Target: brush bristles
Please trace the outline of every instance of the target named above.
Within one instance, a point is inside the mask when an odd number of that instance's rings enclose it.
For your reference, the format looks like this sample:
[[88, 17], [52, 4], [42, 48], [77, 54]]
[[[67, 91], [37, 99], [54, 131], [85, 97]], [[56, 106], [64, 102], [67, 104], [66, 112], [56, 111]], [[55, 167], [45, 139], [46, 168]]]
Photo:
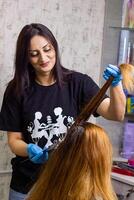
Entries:
[[122, 84], [123, 84], [123, 88], [127, 90], [129, 92], [127, 93], [134, 94], [134, 66], [130, 64], [122, 64], [119, 66], [123, 77]]

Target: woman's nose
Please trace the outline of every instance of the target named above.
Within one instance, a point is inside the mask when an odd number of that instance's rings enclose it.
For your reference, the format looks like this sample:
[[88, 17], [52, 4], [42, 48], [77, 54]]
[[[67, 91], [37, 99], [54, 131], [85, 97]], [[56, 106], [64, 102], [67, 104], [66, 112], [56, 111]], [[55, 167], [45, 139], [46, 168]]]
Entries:
[[43, 62], [47, 62], [49, 58], [48, 57], [46, 53], [44, 52], [40, 52], [40, 61]]

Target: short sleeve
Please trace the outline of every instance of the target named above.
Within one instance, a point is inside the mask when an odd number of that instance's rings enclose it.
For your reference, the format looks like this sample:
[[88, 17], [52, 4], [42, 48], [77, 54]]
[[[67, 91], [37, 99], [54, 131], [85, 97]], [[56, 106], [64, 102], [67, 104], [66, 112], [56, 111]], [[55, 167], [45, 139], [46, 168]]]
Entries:
[[23, 131], [21, 129], [21, 106], [20, 101], [17, 99], [16, 94], [15, 96], [13, 92], [6, 93], [8, 92], [6, 91], [4, 95], [4, 96], [1, 109], [0, 116], [0, 130], [9, 131], [19, 132]]

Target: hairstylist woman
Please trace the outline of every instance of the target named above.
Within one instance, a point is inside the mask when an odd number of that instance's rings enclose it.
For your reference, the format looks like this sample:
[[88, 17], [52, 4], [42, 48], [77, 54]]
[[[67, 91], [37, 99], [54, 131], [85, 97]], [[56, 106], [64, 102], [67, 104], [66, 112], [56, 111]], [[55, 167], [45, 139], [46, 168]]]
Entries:
[[[0, 117], [1, 115], [1, 129], [8, 132], [8, 143], [11, 150], [16, 156], [11, 162], [13, 170], [10, 187], [11, 187], [9, 200], [16, 200], [25, 199], [26, 195], [36, 180], [42, 164], [48, 159], [48, 152], [47, 150], [51, 145], [56, 143], [64, 138], [67, 128], [71, 125], [83, 106], [95, 95], [99, 88], [92, 78], [87, 75], [76, 72], [63, 67], [60, 62], [57, 42], [51, 31], [45, 26], [41, 24], [31, 24], [24, 26], [20, 33], [17, 42], [15, 62], [15, 73], [13, 78], [10, 82], [5, 92]], [[126, 101], [121, 82], [121, 73], [117, 66], [109, 65], [104, 72], [104, 78], [108, 79], [110, 75], [114, 76], [110, 91], [110, 98], [105, 96], [94, 114], [95, 116], [100, 115], [107, 119], [119, 121], [123, 119], [125, 111], [125, 105]]]

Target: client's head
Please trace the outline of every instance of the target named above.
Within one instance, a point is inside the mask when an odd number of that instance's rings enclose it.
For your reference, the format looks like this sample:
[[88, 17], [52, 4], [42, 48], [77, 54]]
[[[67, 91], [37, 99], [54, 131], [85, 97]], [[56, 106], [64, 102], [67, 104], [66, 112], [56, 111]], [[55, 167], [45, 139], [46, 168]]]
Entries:
[[100, 197], [104, 200], [112, 200], [116, 199], [116, 198], [112, 189], [110, 175], [111, 171], [112, 159], [112, 149], [111, 144], [107, 135], [105, 131], [100, 127], [91, 123], [85, 122], [80, 126], [72, 127], [68, 133], [65, 139], [52, 154], [47, 163], [40, 177], [34, 187], [28, 199], [37, 200], [92, 200], [96, 199]]

